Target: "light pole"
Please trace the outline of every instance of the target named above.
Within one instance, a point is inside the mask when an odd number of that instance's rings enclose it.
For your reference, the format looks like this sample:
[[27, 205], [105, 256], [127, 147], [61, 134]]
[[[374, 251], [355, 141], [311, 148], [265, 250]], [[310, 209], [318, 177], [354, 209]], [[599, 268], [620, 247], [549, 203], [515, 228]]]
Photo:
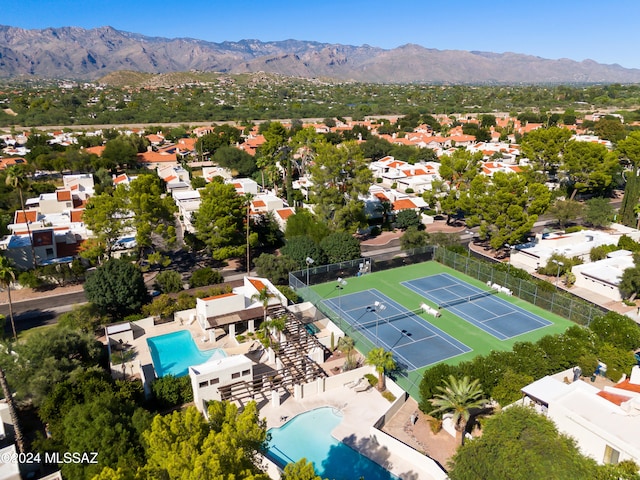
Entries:
[[383, 311], [387, 308], [386, 307], [382, 302], [376, 301], [375, 300], [373, 311], [375, 312], [376, 316], [376, 346], [379, 346], [378, 327], [380, 320], [379, 312]]
[[565, 266], [564, 265], [564, 263], [560, 261], [554, 259], [550, 260], [557, 265], [556, 285], [556, 289], [558, 289], [559, 277], [561, 267]]
[[311, 257], [307, 257], [305, 261], [307, 266], [307, 271], [306, 280], [307, 288], [309, 285], [309, 268], [314, 262], [314, 261]]
[[340, 312], [342, 313], [341, 302], [341, 292], [347, 284], [347, 281], [340, 277], [337, 278], [337, 283], [336, 288], [338, 289], [339, 307]]
[[509, 258], [508, 267], [507, 278], [510, 274], [510, 269], [512, 262], [512, 256], [513, 252], [516, 247], [515, 245], [511, 245], [507, 243], [505, 243], [505, 247], [509, 248]]

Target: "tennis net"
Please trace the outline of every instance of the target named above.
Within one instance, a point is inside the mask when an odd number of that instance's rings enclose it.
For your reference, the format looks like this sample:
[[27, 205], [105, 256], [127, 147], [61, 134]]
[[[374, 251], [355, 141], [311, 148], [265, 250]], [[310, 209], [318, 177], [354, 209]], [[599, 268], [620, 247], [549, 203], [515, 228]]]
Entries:
[[480, 293], [465, 297], [461, 297], [448, 302], [443, 302], [445, 303], [438, 304], [438, 308], [447, 308], [453, 306], [459, 305], [459, 304], [471, 302], [475, 300], [496, 294], [499, 291], [494, 289], [488, 291], [484, 291]]
[[371, 326], [375, 326], [376, 324], [387, 323], [391, 323], [398, 320], [416, 315], [423, 312], [423, 310], [420, 306], [419, 308], [412, 310], [405, 311], [398, 314], [393, 315], [386, 317], [378, 317], [374, 320], [369, 321], [365, 322], [355, 322], [354, 328], [359, 329], [366, 329]]

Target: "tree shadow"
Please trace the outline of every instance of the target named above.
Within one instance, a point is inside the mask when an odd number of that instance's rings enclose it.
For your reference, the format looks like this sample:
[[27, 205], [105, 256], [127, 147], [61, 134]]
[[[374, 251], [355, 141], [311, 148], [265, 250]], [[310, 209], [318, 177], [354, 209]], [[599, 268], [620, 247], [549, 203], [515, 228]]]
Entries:
[[[343, 438], [341, 442], [331, 447], [327, 456], [322, 463], [323, 477], [338, 480], [357, 480], [363, 478], [369, 480], [391, 480], [397, 478], [385, 468], [391, 468], [390, 453], [386, 447], [380, 445], [374, 440], [368, 437], [359, 438], [353, 434]], [[402, 480], [418, 480], [419, 477], [417, 473], [409, 471], [401, 475]]]

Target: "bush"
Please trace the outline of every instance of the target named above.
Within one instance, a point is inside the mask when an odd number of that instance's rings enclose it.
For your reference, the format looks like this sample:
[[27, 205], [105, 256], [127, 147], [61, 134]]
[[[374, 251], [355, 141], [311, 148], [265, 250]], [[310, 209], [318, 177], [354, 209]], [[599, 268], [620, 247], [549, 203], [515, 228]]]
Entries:
[[287, 285], [278, 285], [277, 287], [280, 292], [281, 293], [291, 302], [295, 304], [299, 302], [300, 301], [300, 297], [298, 295], [292, 288]]
[[571, 226], [566, 228], [565, 231], [566, 234], [573, 233], [584, 230], [585, 228], [585, 227], [578, 225], [574, 226]]
[[439, 418], [433, 418], [429, 419], [430, 428], [433, 434], [435, 435], [439, 433], [442, 429], [443, 420]]
[[189, 281], [190, 288], [194, 288], [217, 284], [224, 282], [224, 278], [222, 274], [217, 270], [213, 269], [209, 267], [205, 267], [194, 271]]
[[152, 390], [160, 407], [164, 409], [173, 407], [193, 401], [193, 394], [189, 375], [181, 377], [176, 377], [172, 375], [167, 375], [153, 381], [151, 385]]
[[413, 210], [407, 209], [399, 211], [396, 217], [396, 227], [402, 230], [406, 230], [410, 227], [414, 227], [418, 229], [424, 228], [421, 221], [419, 213]]
[[43, 285], [43, 280], [33, 271], [26, 271], [19, 274], [17, 279], [19, 284], [24, 287], [29, 288], [36, 289]]
[[414, 189], [409, 187], [405, 189], [405, 193], [409, 194], [413, 194], [414, 193]]
[[181, 274], [179, 272], [172, 270], [166, 270], [161, 272], [155, 277], [154, 284], [155, 288], [165, 293], [175, 293], [180, 292], [183, 288], [183, 283]]
[[385, 390], [382, 394], [383, 398], [387, 399], [389, 402], [393, 402], [396, 398], [389, 390]]

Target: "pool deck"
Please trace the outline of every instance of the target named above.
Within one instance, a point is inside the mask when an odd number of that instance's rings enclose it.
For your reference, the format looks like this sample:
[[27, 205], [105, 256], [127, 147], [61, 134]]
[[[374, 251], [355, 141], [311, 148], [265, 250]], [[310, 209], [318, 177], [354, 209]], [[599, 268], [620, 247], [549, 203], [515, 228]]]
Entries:
[[330, 406], [340, 410], [343, 415], [342, 422], [331, 432], [334, 437], [375, 461], [400, 478], [409, 480], [413, 479], [428, 480], [434, 478], [430, 473], [421, 469], [416, 465], [380, 446], [370, 439], [370, 428], [390, 407], [390, 402], [382, 397], [380, 393], [373, 387], [363, 392], [357, 392], [347, 387], [334, 389], [306, 399], [296, 400], [292, 397], [286, 398], [280, 406], [274, 407], [270, 402], [261, 408], [260, 416], [266, 419], [268, 428], [279, 427], [298, 414], [321, 407]]
[[[195, 343], [200, 350], [205, 350], [217, 348], [223, 348], [227, 355], [242, 354], [247, 353], [251, 347], [252, 342], [246, 342], [239, 345], [234, 339], [230, 338], [226, 335], [220, 338], [215, 342], [205, 341], [202, 339], [207, 338], [201, 327], [195, 322], [188, 324], [188, 321], [181, 324], [177, 321], [173, 321], [157, 325], [146, 327], [144, 334], [134, 339], [131, 345], [136, 353], [135, 357], [131, 363], [134, 367], [133, 369], [135, 376], [139, 374], [138, 366], [152, 365], [152, 358], [146, 339], [183, 330], [189, 331]], [[104, 337], [99, 340], [106, 342]]]
[[[374, 387], [362, 392], [357, 392], [350, 388], [343, 386], [298, 401], [287, 394], [281, 401], [280, 406], [275, 406], [269, 401], [256, 399], [260, 405], [260, 417], [267, 420], [267, 428], [280, 427], [288, 420], [301, 413], [321, 407], [330, 406], [342, 411], [343, 417], [341, 423], [331, 432], [334, 437], [375, 461], [403, 480], [433, 480], [434, 476], [417, 465], [379, 445], [371, 439], [370, 430], [376, 421], [388, 411], [391, 405]], [[198, 348], [202, 350], [222, 347], [228, 355], [247, 353], [255, 342], [245, 342], [239, 345], [235, 340], [224, 335], [215, 342], [204, 341], [205, 334], [196, 321], [190, 324], [174, 321], [167, 323], [146, 327], [144, 334], [134, 339], [133, 345], [137, 354], [131, 365], [152, 365], [151, 354], [146, 341], [149, 338], [182, 330], [189, 331]], [[339, 353], [322, 365], [329, 375], [333, 375], [331, 366], [340, 365], [345, 361]], [[407, 443], [404, 438], [399, 438]]]

